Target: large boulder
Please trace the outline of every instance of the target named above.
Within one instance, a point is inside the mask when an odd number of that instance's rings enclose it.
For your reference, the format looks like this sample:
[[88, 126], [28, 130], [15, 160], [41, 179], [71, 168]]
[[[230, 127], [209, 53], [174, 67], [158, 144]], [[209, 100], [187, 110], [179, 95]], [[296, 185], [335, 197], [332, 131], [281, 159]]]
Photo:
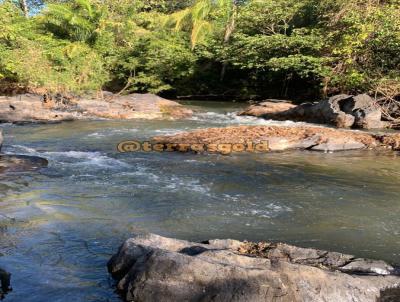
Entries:
[[333, 125], [340, 128], [351, 128], [374, 129], [386, 128], [390, 125], [386, 122], [382, 121], [382, 114], [381, 109], [376, 103], [374, 99], [365, 94], [355, 96], [342, 94], [343, 95], [337, 95], [317, 103], [305, 103], [285, 110], [279, 111], [267, 112], [263, 115], [253, 114], [258, 111], [253, 105], [241, 115], [254, 115], [269, 119], [282, 120], [287, 120], [300, 121]]
[[231, 240], [212, 240], [202, 244], [162, 237], [152, 234], [135, 236], [127, 240], [109, 262], [108, 267], [109, 271], [118, 282], [117, 286], [118, 290], [126, 301], [144, 302], [161, 301], [225, 301], [300, 302], [304, 301], [323, 302], [328, 301], [355, 302], [400, 301], [400, 279], [395, 268], [385, 262], [362, 259], [349, 255], [312, 249], [299, 248], [285, 244], [259, 243], [250, 243]]
[[261, 117], [271, 115], [278, 113], [283, 112], [296, 107], [297, 106], [287, 101], [278, 100], [274, 100], [270, 99], [254, 105], [249, 106], [246, 110], [238, 114], [242, 116], [248, 115], [257, 117]]
[[101, 117], [115, 119], [159, 119], [168, 118], [177, 119], [190, 117], [193, 112], [176, 102], [168, 100], [152, 94], [132, 94], [125, 96], [115, 96], [109, 97], [106, 101], [89, 99], [82, 99], [76, 102], [76, 110], [90, 116]]
[[37, 122], [41, 122], [45, 123], [52, 122], [57, 122], [80, 119], [104, 118], [117, 119], [178, 119], [192, 116], [192, 111], [173, 101], [167, 100], [152, 94], [133, 94], [125, 96], [113, 95], [109, 95], [105, 98], [98, 99], [82, 98], [70, 98], [58, 96], [53, 97], [28, 94], [11, 97], [0, 97], [0, 122], [22, 123]]

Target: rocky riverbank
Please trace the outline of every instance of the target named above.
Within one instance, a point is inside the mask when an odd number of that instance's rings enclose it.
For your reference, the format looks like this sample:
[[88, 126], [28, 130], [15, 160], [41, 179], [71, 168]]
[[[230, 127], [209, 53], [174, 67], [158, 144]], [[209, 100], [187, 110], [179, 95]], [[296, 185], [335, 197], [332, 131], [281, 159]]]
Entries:
[[381, 129], [391, 127], [390, 121], [383, 121], [382, 109], [373, 98], [365, 94], [355, 96], [342, 94], [314, 103], [304, 103], [296, 106], [288, 102], [280, 102], [271, 100], [252, 105], [244, 111], [239, 114], [244, 115], [255, 116], [267, 119], [278, 120], [287, 120], [334, 125], [339, 128]]
[[[245, 144], [248, 142], [256, 143], [267, 142], [269, 151], [280, 151], [300, 149], [300, 150], [323, 151], [339, 151], [365, 149], [383, 149], [400, 150], [400, 134], [374, 134], [360, 131], [342, 130], [309, 125], [289, 126], [237, 126], [222, 128], [213, 128], [203, 129], [167, 136], [160, 136], [152, 138], [155, 143], [184, 145], [231, 145], [233, 150], [235, 144]], [[226, 150], [225, 146], [221, 149], [215, 148], [217, 152], [222, 153]]]
[[400, 300], [400, 282], [399, 271], [394, 267], [382, 261], [363, 259], [350, 255], [307, 248], [301, 248], [289, 245], [264, 242], [257, 243], [241, 242], [233, 240], [211, 240], [204, 243], [196, 243], [148, 234], [128, 239], [120, 248], [117, 254], [113, 256], [108, 265], [109, 271], [118, 282], [117, 288], [126, 301], [268, 301], [291, 302], [295, 301], [392, 302]]
[[59, 96], [52, 97], [45, 95], [26, 94], [10, 97], [0, 97], [0, 122], [21, 123], [46, 123], [66, 121], [81, 119], [106, 118], [111, 119], [180, 119], [192, 116], [192, 111], [173, 101], [167, 100], [152, 94], [134, 94], [123, 96], [108, 94], [103, 99], [78, 98]]

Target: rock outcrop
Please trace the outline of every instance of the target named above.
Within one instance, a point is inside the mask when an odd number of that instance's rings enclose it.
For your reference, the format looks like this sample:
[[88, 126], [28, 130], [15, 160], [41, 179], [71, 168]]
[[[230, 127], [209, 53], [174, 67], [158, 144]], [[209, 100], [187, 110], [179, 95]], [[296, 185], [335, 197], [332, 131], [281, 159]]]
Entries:
[[11, 97], [0, 97], [0, 122], [23, 123], [42, 123], [57, 122], [81, 119], [101, 118], [118, 119], [176, 119], [188, 117], [192, 115], [192, 111], [177, 103], [151, 94], [133, 94], [125, 96], [109, 95], [103, 99], [68, 98], [64, 97], [51, 97], [28, 94]]
[[[313, 126], [302, 126], [289, 127], [283, 126], [237, 126], [222, 128], [215, 128], [203, 129], [167, 136], [159, 136], [152, 139], [155, 143], [183, 145], [222, 145], [226, 150], [225, 145], [245, 144], [249, 142], [255, 144], [263, 142], [267, 142], [269, 151], [281, 151], [298, 149], [316, 151], [339, 151], [365, 149], [378, 149], [383, 148], [395, 150], [400, 150], [400, 134], [373, 134], [359, 131], [332, 129], [332, 128]], [[224, 150], [217, 149], [216, 153], [224, 153]], [[178, 147], [175, 151], [180, 151]]]
[[135, 236], [127, 240], [109, 262], [108, 267], [109, 271], [118, 282], [117, 288], [126, 301], [144, 302], [161, 301], [236, 301], [301, 302], [305, 301], [376, 302], [400, 301], [400, 279], [395, 268], [382, 261], [359, 259], [351, 255], [296, 247], [284, 244], [238, 242], [233, 240], [212, 240], [202, 244], [162, 237], [152, 234]]
[[389, 123], [382, 121], [382, 115], [381, 108], [376, 104], [375, 100], [366, 94], [356, 96], [346, 95], [337, 95], [317, 103], [306, 103], [286, 109], [288, 103], [283, 103], [282, 110], [274, 110], [262, 112], [272, 104], [266, 103], [262, 103], [258, 105], [252, 105], [240, 115], [252, 115], [268, 119], [301, 121], [315, 123], [326, 124], [330, 124], [340, 128], [380, 129], [389, 127]]

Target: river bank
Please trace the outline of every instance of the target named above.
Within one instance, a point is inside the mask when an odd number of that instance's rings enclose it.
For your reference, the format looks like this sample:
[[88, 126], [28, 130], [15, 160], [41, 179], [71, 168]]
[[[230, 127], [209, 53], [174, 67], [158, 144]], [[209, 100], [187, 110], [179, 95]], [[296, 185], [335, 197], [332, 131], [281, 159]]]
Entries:
[[41, 95], [37, 94], [25, 94], [13, 96], [0, 96], [0, 122], [21, 124], [26, 123], [53, 123], [77, 120], [97, 119], [101, 118], [126, 120], [135, 119], [178, 119], [190, 117], [193, 112], [185, 108], [176, 102], [161, 98], [153, 94], [134, 94], [121, 96], [121, 95], [109, 93], [104, 93], [99, 97], [80, 97], [66, 96], [58, 94], [54, 95], [45, 94]]

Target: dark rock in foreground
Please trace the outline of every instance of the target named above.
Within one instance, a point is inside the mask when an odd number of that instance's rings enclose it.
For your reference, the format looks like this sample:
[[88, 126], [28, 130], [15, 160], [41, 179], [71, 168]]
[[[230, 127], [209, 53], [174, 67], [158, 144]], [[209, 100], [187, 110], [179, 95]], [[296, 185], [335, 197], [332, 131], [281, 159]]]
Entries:
[[[248, 109], [241, 113], [241, 115], [248, 115], [262, 117], [267, 119], [280, 120], [288, 120], [309, 122], [313, 123], [330, 124], [340, 128], [350, 128], [373, 129], [387, 128], [390, 123], [382, 121], [382, 115], [381, 108], [376, 104], [375, 100], [366, 94], [356, 96], [346, 95], [337, 95], [317, 103], [305, 103], [298, 106], [294, 106], [283, 102], [282, 110], [274, 104], [266, 102], [256, 105], [251, 105]], [[271, 107], [275, 110], [265, 110]]]
[[0, 268], [0, 300], [2, 300], [7, 293], [12, 290], [11, 287], [11, 274], [7, 272]]
[[108, 265], [109, 271], [118, 282], [118, 290], [126, 300], [138, 302], [145, 301], [252, 301], [285, 302], [302, 301], [379, 302], [400, 301], [400, 277], [396, 276], [396, 270], [386, 262], [354, 258], [354, 256], [312, 249], [300, 248], [284, 244], [258, 243], [250, 243], [231, 240], [212, 240], [204, 244], [166, 238], [151, 234], [129, 238], [120, 248], [117, 254], [113, 256]]
[[192, 111], [173, 101], [167, 100], [152, 94], [133, 94], [125, 96], [113, 95], [112, 94], [103, 99], [70, 98], [60, 97], [52, 97], [28, 94], [11, 97], [0, 97], [0, 122], [23, 123], [47, 123], [76, 120], [81, 119], [106, 118], [113, 119], [176, 119], [188, 117], [192, 115]]

